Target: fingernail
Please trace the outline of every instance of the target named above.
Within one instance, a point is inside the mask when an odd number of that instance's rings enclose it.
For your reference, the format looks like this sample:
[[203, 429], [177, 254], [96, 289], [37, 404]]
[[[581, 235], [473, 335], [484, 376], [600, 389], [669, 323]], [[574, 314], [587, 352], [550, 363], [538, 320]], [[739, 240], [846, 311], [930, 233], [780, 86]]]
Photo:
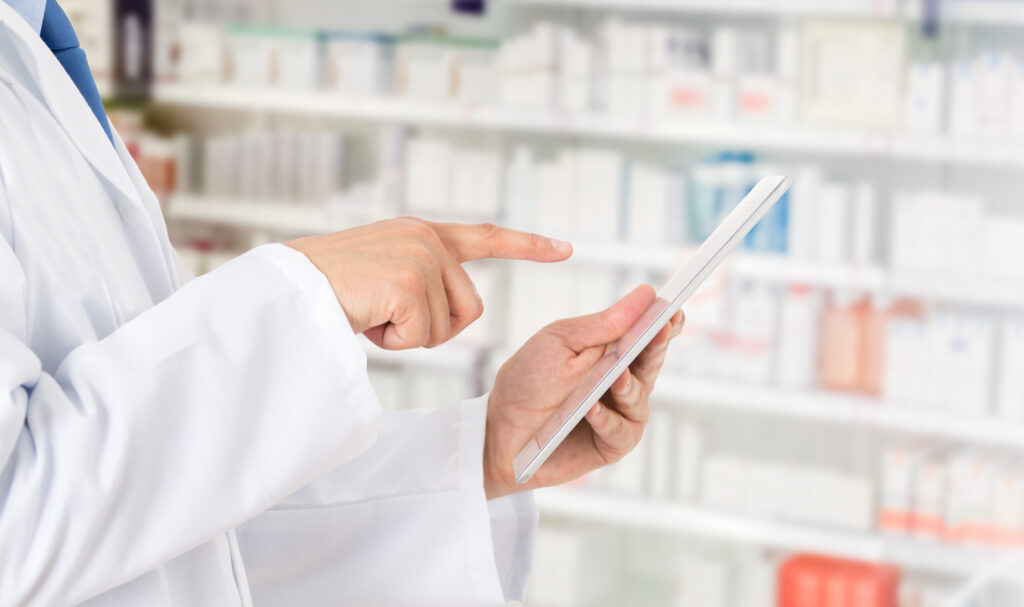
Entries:
[[630, 390], [632, 382], [632, 378], [628, 376], [621, 388], [616, 391], [619, 394], [625, 394]]
[[555, 239], [550, 239], [551, 246], [556, 250], [563, 253], [572, 251], [572, 245], [568, 242]]
[[477, 288], [473, 284], [473, 288], [475, 296], [478, 302], [482, 302], [482, 298]]

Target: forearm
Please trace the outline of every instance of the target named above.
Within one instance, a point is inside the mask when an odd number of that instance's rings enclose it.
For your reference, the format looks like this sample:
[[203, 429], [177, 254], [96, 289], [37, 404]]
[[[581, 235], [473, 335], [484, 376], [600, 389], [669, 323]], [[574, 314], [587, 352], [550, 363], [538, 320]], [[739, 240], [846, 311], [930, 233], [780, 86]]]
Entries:
[[0, 506], [0, 587], [5, 602], [46, 604], [80, 601], [128, 580], [258, 514], [276, 501], [360, 452], [372, 442], [379, 408], [365, 375], [365, 359], [323, 277], [311, 266], [306, 272], [285, 249], [273, 247], [252, 253], [191, 284], [104, 339], [75, 349], [51, 376], [43, 372], [29, 349], [9, 335], [0, 346], [0, 376], [7, 394], [0, 423], [3, 470]]

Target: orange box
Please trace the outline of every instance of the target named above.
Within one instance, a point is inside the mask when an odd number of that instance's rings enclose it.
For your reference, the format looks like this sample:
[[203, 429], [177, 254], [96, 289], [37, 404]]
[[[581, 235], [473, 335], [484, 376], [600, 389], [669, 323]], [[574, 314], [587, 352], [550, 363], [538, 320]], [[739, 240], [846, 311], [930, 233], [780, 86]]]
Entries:
[[807, 554], [792, 557], [781, 566], [779, 574], [778, 595], [778, 607], [898, 607], [898, 593], [900, 578], [899, 570], [893, 567]]

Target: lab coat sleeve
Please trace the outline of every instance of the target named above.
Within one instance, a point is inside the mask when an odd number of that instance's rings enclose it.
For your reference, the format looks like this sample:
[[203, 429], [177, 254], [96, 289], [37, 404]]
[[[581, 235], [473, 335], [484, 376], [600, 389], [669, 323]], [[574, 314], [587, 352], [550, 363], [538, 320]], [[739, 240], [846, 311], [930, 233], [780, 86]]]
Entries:
[[77, 347], [49, 374], [32, 350], [28, 318], [32, 307], [26, 279], [10, 241], [0, 240], [0, 467], [0, 605], [60, 605], [77, 603], [127, 581], [239, 525], [368, 448], [374, 440], [380, 410], [365, 372], [365, 357], [325, 277], [295, 251], [279, 245], [259, 248], [191, 283], [100, 341]]
[[309, 606], [493, 606], [523, 600], [538, 517], [530, 492], [488, 502], [483, 491], [482, 459], [487, 397], [449, 408], [400, 412], [382, 417], [378, 441], [370, 450], [239, 528], [238, 539], [256, 607], [300, 605]]

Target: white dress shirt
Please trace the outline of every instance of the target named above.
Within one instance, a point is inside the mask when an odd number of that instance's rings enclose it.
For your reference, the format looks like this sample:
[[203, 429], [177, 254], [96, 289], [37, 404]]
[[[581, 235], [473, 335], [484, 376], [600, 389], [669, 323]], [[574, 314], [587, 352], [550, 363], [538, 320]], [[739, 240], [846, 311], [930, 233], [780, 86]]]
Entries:
[[44, 13], [47, 0], [2, 0], [25, 20], [34, 31], [38, 34], [41, 30]]

